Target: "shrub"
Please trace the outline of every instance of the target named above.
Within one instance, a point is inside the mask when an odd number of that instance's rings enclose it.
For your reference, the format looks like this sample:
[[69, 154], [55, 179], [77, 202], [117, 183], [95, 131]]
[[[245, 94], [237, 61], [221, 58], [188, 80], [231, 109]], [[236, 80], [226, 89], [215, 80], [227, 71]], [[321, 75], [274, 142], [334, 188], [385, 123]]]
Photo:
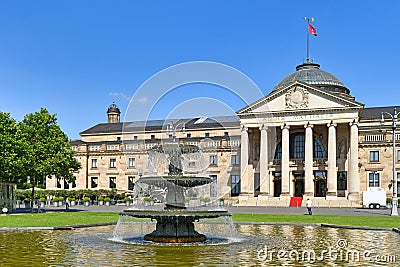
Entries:
[[104, 197], [100, 196], [98, 197], [98, 201], [104, 201]]
[[68, 197], [68, 200], [71, 201], [75, 201], [75, 198], [73, 197]]
[[90, 198], [88, 197], [84, 197], [83, 200], [85, 202], [89, 202], [90, 200]]
[[130, 201], [131, 199], [129, 197], [125, 197], [124, 200], [126, 202]]
[[111, 201], [110, 197], [107, 197], [103, 200], [106, 202], [110, 202]]
[[47, 200], [43, 197], [42, 197], [38, 200], [41, 202], [45, 202]]
[[30, 202], [30, 198], [25, 198], [24, 201], [25, 203], [29, 203]]
[[154, 200], [152, 197], [144, 197], [144, 199], [143, 200], [147, 202], [150, 202]]

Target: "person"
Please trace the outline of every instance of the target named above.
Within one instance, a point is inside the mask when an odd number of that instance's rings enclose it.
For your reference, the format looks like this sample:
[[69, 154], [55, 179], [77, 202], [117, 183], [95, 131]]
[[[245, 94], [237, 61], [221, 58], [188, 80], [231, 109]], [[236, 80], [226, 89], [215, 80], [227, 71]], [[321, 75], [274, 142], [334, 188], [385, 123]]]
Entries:
[[66, 203], [66, 210], [68, 210], [70, 205], [69, 206], [69, 202], [68, 197], [65, 203]]
[[312, 201], [308, 198], [306, 202], [306, 205], [308, 212], [309, 215], [312, 215]]

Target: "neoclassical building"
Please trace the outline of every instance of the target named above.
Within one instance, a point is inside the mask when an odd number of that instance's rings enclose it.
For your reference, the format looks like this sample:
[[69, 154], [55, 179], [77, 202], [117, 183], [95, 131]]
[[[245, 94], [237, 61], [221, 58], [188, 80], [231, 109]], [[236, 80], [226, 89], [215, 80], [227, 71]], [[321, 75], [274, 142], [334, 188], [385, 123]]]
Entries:
[[[320, 65], [307, 62], [296, 67], [295, 71], [285, 77], [263, 98], [237, 111], [236, 116], [226, 116], [211, 118], [188, 118], [176, 120], [156, 120], [144, 122], [120, 122], [120, 109], [113, 103], [107, 110], [108, 121], [94, 126], [81, 133], [81, 140], [72, 141], [71, 144], [82, 167], [76, 174], [76, 182], [68, 185], [61, 180], [47, 180], [47, 188], [52, 189], [60, 188], [71, 189], [81, 188], [104, 189], [115, 188], [122, 192], [132, 192], [137, 179], [146, 174], [148, 166], [148, 153], [155, 144], [176, 142], [199, 146], [208, 165], [206, 173], [215, 180], [215, 186], [210, 189], [210, 197], [225, 197], [235, 204], [242, 205], [289, 205], [292, 198], [298, 197], [313, 198], [319, 205], [340, 206], [351, 206], [360, 204], [362, 193], [369, 187], [383, 187], [391, 197], [392, 179], [392, 160], [395, 156], [397, 175], [400, 181], [400, 145], [394, 156], [391, 149], [393, 140], [390, 130], [391, 120], [386, 119], [384, 125], [380, 124], [382, 112], [392, 113], [395, 107], [385, 107], [367, 108], [350, 94], [350, 90], [335, 76], [320, 69]], [[400, 134], [396, 134], [396, 140], [400, 140]]]

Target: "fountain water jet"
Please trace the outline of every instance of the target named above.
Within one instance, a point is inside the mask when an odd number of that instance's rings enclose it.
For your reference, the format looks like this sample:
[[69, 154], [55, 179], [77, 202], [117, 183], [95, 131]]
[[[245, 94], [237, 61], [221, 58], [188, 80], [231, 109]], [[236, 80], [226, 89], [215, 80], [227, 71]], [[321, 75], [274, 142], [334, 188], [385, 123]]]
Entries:
[[[193, 158], [202, 159], [199, 148], [196, 146], [170, 144], [168, 145], [161, 145], [154, 147], [150, 153], [149, 165], [152, 173], [157, 174], [157, 170], [167, 159], [168, 163], [168, 175], [154, 175], [142, 177], [137, 181], [137, 185], [144, 184], [148, 186], [154, 186], [166, 190], [166, 203], [164, 209], [141, 209], [133, 208], [124, 210], [119, 214], [122, 216], [129, 216], [137, 218], [156, 220], [156, 227], [154, 231], [144, 235], [144, 240], [160, 243], [182, 243], [203, 242], [208, 238], [195, 230], [195, 223], [203, 219], [207, 219], [232, 216], [227, 210], [205, 209], [200, 209], [186, 208], [185, 203], [185, 193], [187, 189], [209, 184], [212, 182], [211, 178], [200, 176], [191, 176], [183, 175], [183, 166], [182, 162], [186, 154], [196, 154]], [[205, 169], [199, 164], [202, 170]]]

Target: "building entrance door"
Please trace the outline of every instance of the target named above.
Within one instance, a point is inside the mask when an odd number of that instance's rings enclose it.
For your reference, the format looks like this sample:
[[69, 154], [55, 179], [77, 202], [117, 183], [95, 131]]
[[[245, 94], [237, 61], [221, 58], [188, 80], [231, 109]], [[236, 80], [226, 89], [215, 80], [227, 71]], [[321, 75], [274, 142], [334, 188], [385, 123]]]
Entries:
[[274, 177], [273, 181], [274, 183], [274, 197], [280, 197], [281, 193], [281, 174], [280, 172], [277, 172], [273, 173]]
[[294, 196], [297, 197], [302, 197], [304, 193], [305, 188], [304, 183], [304, 172], [293, 172], [294, 182]]
[[314, 193], [315, 191], [314, 196], [317, 197], [325, 197], [327, 189], [326, 188], [326, 172], [324, 171], [319, 171], [314, 173], [314, 186], [315, 184]]

